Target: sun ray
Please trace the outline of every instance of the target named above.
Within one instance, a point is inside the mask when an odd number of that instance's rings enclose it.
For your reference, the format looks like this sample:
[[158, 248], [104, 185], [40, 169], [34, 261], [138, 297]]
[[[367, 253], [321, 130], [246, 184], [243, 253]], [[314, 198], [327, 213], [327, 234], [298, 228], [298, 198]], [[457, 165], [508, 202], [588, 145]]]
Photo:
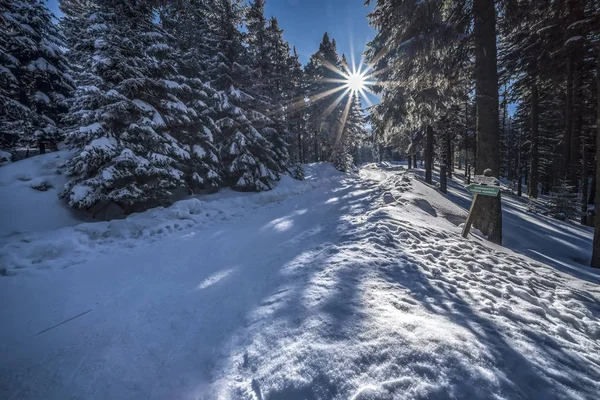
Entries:
[[344, 96], [346, 96], [350, 90], [351, 89], [346, 88], [346, 89], [339, 97], [335, 99], [333, 103], [322, 113], [321, 118], [323, 119], [328, 117], [333, 111], [341, 102], [343, 100]]

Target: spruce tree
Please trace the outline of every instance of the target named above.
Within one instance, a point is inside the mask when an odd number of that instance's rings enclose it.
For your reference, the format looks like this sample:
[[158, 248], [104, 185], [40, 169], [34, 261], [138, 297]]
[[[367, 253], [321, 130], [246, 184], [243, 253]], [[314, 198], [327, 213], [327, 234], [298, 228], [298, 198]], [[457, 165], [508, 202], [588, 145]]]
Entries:
[[272, 133], [268, 128], [272, 127], [273, 121], [264, 113], [265, 105], [263, 95], [258, 89], [256, 95], [247, 93], [245, 89], [253, 84], [256, 72], [252, 67], [253, 61], [249, 50], [243, 43], [243, 34], [238, 28], [243, 20], [243, 9], [239, 1], [215, 0], [207, 21], [208, 29], [205, 38], [208, 48], [209, 59], [205, 73], [211, 85], [218, 91], [214, 119], [221, 132], [218, 142], [225, 182], [231, 187], [241, 190], [258, 191], [271, 189], [285, 169], [267, 136]]
[[45, 152], [46, 144], [53, 146], [63, 138], [62, 117], [67, 110], [66, 102], [73, 92], [74, 86], [64, 54], [65, 43], [61, 32], [53, 20], [53, 16], [42, 2], [34, 0], [11, 1], [0, 3], [4, 31], [0, 39], [0, 148], [10, 149], [19, 144], [38, 145], [41, 153]]
[[70, 8], [71, 2], [62, 3], [62, 11], [70, 18], [69, 27], [84, 27], [66, 31], [72, 45], [68, 55], [77, 66], [78, 89], [71, 108], [68, 142], [77, 154], [65, 164], [65, 169], [71, 180], [67, 183], [63, 196], [67, 198], [71, 207], [86, 209], [96, 205], [115, 203], [121, 206], [126, 213], [168, 203], [172, 195], [172, 190], [195, 182], [201, 184], [202, 175], [211, 172], [192, 165], [205, 155], [193, 146], [194, 140], [183, 142], [180, 132], [176, 132], [194, 112], [177, 95], [189, 90], [171, 79], [178, 74], [175, 61], [178, 51], [172, 45], [169, 37], [154, 21], [154, 10], [148, 3], [131, 0], [96, 0], [91, 8]]

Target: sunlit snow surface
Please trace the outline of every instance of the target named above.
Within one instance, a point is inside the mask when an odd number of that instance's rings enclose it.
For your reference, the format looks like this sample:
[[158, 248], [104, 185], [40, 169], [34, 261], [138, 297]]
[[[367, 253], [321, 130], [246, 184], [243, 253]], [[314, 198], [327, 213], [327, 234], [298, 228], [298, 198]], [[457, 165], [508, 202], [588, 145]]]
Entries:
[[[568, 230], [564, 224], [526, 213], [506, 199], [505, 234], [513, 249], [526, 254], [550, 254], [552, 267], [502, 248], [491, 246], [478, 237], [462, 240], [458, 226], [467, 212], [398, 166], [369, 164], [354, 175], [341, 175], [325, 163], [307, 167], [307, 182], [296, 182], [286, 178], [271, 193], [241, 194], [227, 191], [107, 223], [87, 223], [55, 230], [2, 237], [3, 261], [10, 275], [0, 280], [0, 398], [15, 399], [292, 399], [594, 399], [600, 391], [600, 290], [598, 275], [571, 259], [577, 248], [587, 251], [592, 236], [588, 230]], [[517, 230], [527, 218], [573, 237], [562, 245], [542, 233], [533, 241], [531, 232]], [[447, 198], [463, 205], [451, 196], [467, 196], [456, 184]]]

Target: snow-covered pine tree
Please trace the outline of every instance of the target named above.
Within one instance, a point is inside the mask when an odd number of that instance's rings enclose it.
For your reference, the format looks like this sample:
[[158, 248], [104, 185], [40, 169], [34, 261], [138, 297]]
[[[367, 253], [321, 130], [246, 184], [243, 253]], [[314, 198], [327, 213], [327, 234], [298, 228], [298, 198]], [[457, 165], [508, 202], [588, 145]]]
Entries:
[[342, 100], [345, 96], [343, 92], [344, 88], [341, 72], [343, 68], [338, 52], [335, 39], [330, 39], [329, 33], [325, 33], [316, 53], [312, 55], [308, 64], [305, 69], [305, 73], [307, 81], [307, 94], [309, 99], [308, 110], [308, 117], [311, 122], [311, 129], [313, 133], [313, 161], [331, 160], [341, 117], [344, 107]]
[[177, 61], [177, 74], [173, 76], [172, 88], [178, 90], [178, 98], [184, 103], [182, 118], [173, 125], [173, 134], [185, 147], [190, 156], [190, 163], [187, 168], [183, 167], [187, 177], [194, 178], [187, 183], [192, 189], [213, 189], [218, 187], [221, 182], [222, 169], [213, 138], [221, 133], [214, 121], [217, 93], [210, 85], [204, 83], [205, 76], [204, 69], [209, 62], [208, 47], [205, 43], [204, 38], [209, 29], [207, 16], [210, 10], [206, 2], [199, 0], [178, 0], [169, 2], [160, 8], [160, 22], [164, 29], [172, 36], [180, 51]]
[[[287, 71], [289, 63], [290, 51], [289, 45], [283, 38], [283, 33], [276, 18], [270, 18], [264, 32], [264, 41], [265, 51], [259, 51], [258, 54], [263, 54], [266, 59], [261, 73], [264, 78], [263, 103], [266, 107], [264, 111], [274, 123], [264, 129], [265, 135], [273, 145], [273, 149], [276, 156], [275, 160], [282, 172], [288, 172], [290, 165], [289, 147], [288, 140], [291, 136], [289, 121], [285, 104], [288, 98], [288, 94], [292, 89], [288, 80]], [[247, 89], [252, 93], [252, 87]]]
[[[342, 100], [343, 109], [338, 128], [341, 133], [340, 137], [336, 139], [333, 152], [332, 159], [333, 164], [338, 170], [346, 172], [354, 169], [355, 156], [360, 146], [366, 135], [365, 120], [362, 114], [362, 108], [360, 98], [358, 92], [350, 90]], [[349, 70], [347, 61], [345, 55], [343, 55], [341, 61], [342, 66], [345, 70]]]
[[34, 0], [8, 0], [0, 2], [0, 12], [3, 32], [0, 39], [0, 148], [9, 149], [18, 144], [38, 145], [41, 153], [45, 152], [46, 145], [55, 146], [63, 137], [61, 117], [67, 111], [66, 100], [73, 94], [74, 86], [64, 54], [64, 39], [50, 12], [42, 1]]
[[221, 131], [218, 141], [225, 182], [230, 186], [238, 190], [259, 191], [271, 189], [274, 181], [278, 180], [281, 174], [285, 172], [278, 160], [272, 144], [266, 137], [265, 127], [272, 125], [273, 121], [260, 111], [263, 107], [262, 100], [246, 92], [243, 88], [250, 84], [255, 76], [252, 66], [252, 58], [243, 43], [243, 35], [239, 28], [243, 18], [242, 1], [215, 0], [211, 5], [207, 21], [208, 29], [205, 36], [209, 56], [205, 71], [210, 83], [218, 92], [215, 97], [216, 103], [214, 120]]
[[71, 3], [63, 2], [60, 7], [70, 20], [69, 27], [85, 27], [66, 31], [71, 45], [69, 55], [76, 67], [79, 86], [70, 113], [71, 128], [68, 135], [68, 142], [78, 153], [64, 165], [70, 179], [63, 193], [71, 207], [83, 209], [108, 203], [117, 203], [127, 213], [170, 202], [173, 188], [186, 187], [190, 181], [197, 181], [196, 168], [190, 168], [190, 143], [182, 143], [174, 137], [176, 127], [193, 113], [177, 96], [181, 86], [169, 79], [177, 73], [174, 58], [178, 51], [171, 47], [167, 35], [153, 22], [155, 10], [147, 3], [131, 0], [95, 0], [90, 7], [70, 8]]
[[290, 130], [295, 136], [295, 138], [289, 138], [291, 153], [295, 162], [300, 163], [306, 162], [306, 142], [309, 137], [309, 133], [307, 129], [306, 106], [306, 93], [304, 72], [296, 48], [294, 47], [291, 55], [288, 59], [287, 76], [285, 81], [287, 85], [285, 105], [285, 112]]

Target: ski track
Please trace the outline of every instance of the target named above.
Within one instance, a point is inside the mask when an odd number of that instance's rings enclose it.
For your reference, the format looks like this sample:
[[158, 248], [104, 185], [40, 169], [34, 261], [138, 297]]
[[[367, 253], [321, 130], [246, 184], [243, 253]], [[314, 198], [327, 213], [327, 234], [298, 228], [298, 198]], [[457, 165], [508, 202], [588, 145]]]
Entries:
[[0, 399], [65, 399], [72, 398], [293, 400], [298, 399], [441, 399], [452, 398], [519, 399], [594, 399], [600, 391], [600, 306], [598, 285], [575, 279], [513, 252], [493, 248], [474, 238], [463, 241], [449, 214], [430, 205], [427, 188], [400, 167], [363, 167], [359, 175], [329, 180], [306, 192], [214, 224], [193, 226], [162, 236], [160, 241], [96, 254], [72, 268], [50, 270], [0, 279], [0, 303], [7, 305], [0, 312]]

